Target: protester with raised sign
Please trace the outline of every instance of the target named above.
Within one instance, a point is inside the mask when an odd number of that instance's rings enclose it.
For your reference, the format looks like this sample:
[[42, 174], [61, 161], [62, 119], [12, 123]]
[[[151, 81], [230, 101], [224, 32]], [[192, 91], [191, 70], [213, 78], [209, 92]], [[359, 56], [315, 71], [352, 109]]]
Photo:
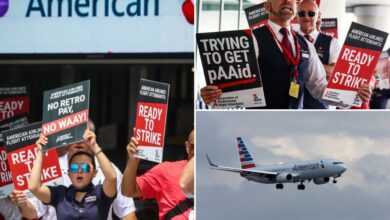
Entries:
[[[117, 177], [117, 195], [113, 202], [111, 212], [107, 219], [109, 220], [113, 219], [112, 216], [114, 213], [117, 218], [119, 218], [122, 220], [135, 220], [136, 218], [135, 211], [135, 207], [133, 199], [128, 197], [123, 196], [120, 189], [122, 180], [122, 174], [120, 170], [114, 165], [116, 164], [111, 163], [116, 173]], [[66, 175], [68, 168], [68, 159], [74, 154], [78, 152], [82, 151], [90, 153], [93, 153], [84, 142], [73, 144], [66, 148], [68, 149], [66, 153], [61, 157], [59, 159], [60, 165], [62, 169], [66, 173], [63, 173], [64, 179], [64, 185], [69, 186], [72, 184], [70, 179]], [[97, 173], [93, 180], [94, 185], [96, 185], [103, 182], [105, 178], [103, 174], [101, 165], [100, 165], [98, 160], [95, 160]], [[92, 120], [88, 119], [88, 127], [91, 131], [95, 132], [95, 126]]]
[[[304, 37], [296, 34], [291, 28], [291, 21], [295, 15], [296, 11], [296, 1], [272, 0], [267, 0], [265, 7], [269, 13], [269, 24], [257, 29], [253, 31], [255, 42], [257, 46], [258, 63], [260, 68], [261, 77], [263, 84], [265, 99], [267, 105], [266, 108], [277, 109], [298, 109], [303, 108], [303, 89], [305, 85], [309, 92], [314, 98], [322, 101], [322, 96], [327, 85], [326, 74], [321, 62], [316, 53], [314, 45], [308, 44]], [[214, 86], [206, 86], [201, 89], [201, 95], [204, 101], [208, 104], [218, 99], [221, 95], [221, 90]], [[369, 101], [371, 92], [368, 85], [360, 85], [358, 95], [365, 101]]]
[[[314, 44], [317, 54], [323, 65], [325, 69], [327, 78], [328, 80], [333, 70], [336, 62], [341, 49], [341, 47], [336, 38], [329, 36], [319, 32], [316, 28], [317, 21], [320, 19], [320, 14], [319, 9], [316, 3], [312, 0], [304, 0], [299, 3], [297, 16], [300, 29], [297, 33], [305, 37], [308, 42]], [[328, 105], [312, 97], [305, 86], [304, 93], [304, 105], [303, 103], [305, 109], [328, 109]]]
[[[138, 165], [141, 160], [133, 155], [138, 151], [138, 142], [136, 138], [132, 137], [130, 142], [127, 146], [128, 160], [122, 182], [122, 194], [131, 197], [140, 197], [141, 199], [154, 198], [156, 199], [159, 207], [159, 219], [162, 220], [173, 219], [178, 220], [183, 219], [188, 219], [190, 209], [193, 205], [193, 199], [186, 199], [186, 197], [179, 185], [179, 181], [183, 170], [188, 160], [184, 160], [173, 162], [164, 162], [157, 165], [143, 175], [138, 177], [136, 177]], [[189, 160], [194, 157], [194, 134], [192, 130], [185, 144]]]
[[68, 187], [63, 186], [49, 187], [41, 184], [41, 173], [43, 157], [42, 146], [47, 144], [48, 140], [45, 136], [41, 136], [37, 142], [38, 153], [34, 165], [29, 181], [29, 190], [40, 200], [44, 203], [50, 204], [56, 208], [57, 219], [107, 219], [110, 207], [117, 193], [116, 182], [117, 184], [117, 176], [110, 162], [96, 142], [96, 137], [93, 132], [86, 130], [83, 136], [86, 144], [96, 157], [101, 165], [105, 179], [103, 183], [95, 186], [91, 181], [96, 175], [96, 166], [94, 156], [86, 152], [81, 151], [74, 154], [70, 157], [68, 164], [69, 168], [68, 173], [72, 185]]
[[[122, 174], [120, 170], [114, 165], [116, 164], [111, 163], [116, 173], [117, 177], [117, 195], [113, 203], [107, 220], [116, 219], [118, 218], [122, 220], [134, 220], [136, 219], [134, 202], [132, 198], [126, 197], [121, 194], [120, 190], [122, 178]], [[61, 152], [59, 159], [60, 166], [62, 171], [62, 174], [64, 181], [63, 185], [69, 187], [72, 183], [68, 175], [68, 159], [75, 153], [82, 151], [92, 154], [93, 153], [85, 143], [86, 142], [77, 143], [57, 148], [57, 152]], [[56, 218], [56, 214], [54, 208], [51, 206], [44, 205], [42, 202], [36, 199], [30, 199], [30, 200], [34, 206], [34, 211], [37, 215], [37, 217], [42, 217], [43, 220]], [[101, 184], [105, 178], [98, 160], [95, 159], [97, 173], [93, 180], [93, 185]], [[88, 119], [88, 129], [95, 133], [95, 126], [92, 120]]]

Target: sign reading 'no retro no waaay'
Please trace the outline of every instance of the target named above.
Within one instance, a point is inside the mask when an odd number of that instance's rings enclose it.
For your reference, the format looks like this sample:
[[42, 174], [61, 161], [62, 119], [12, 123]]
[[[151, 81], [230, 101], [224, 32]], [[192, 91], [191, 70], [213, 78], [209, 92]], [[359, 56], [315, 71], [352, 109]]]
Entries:
[[47, 91], [44, 92], [43, 111], [42, 134], [48, 138], [48, 144], [44, 146], [44, 150], [58, 147], [82, 141], [84, 132], [87, 128], [88, 116], [89, 101], [90, 81], [88, 80], [63, 87]]

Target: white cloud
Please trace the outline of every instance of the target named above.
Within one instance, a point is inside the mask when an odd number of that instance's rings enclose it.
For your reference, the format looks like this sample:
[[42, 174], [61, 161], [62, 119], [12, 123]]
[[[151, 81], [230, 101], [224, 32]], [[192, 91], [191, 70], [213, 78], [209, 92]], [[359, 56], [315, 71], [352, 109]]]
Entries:
[[[368, 155], [390, 156], [390, 147], [385, 147], [390, 142], [390, 138], [383, 138], [355, 137], [342, 133], [338, 133], [336, 134], [323, 134], [306, 136], [304, 135], [297, 135], [293, 137], [288, 135], [282, 136], [276, 138], [270, 137], [261, 137], [257, 136], [251, 139], [251, 142], [257, 147], [264, 148], [272, 152], [274, 155], [288, 157], [294, 160], [305, 160], [325, 158], [330, 158], [342, 160], [348, 167], [347, 171], [337, 186], [343, 188], [346, 186], [353, 185], [366, 189], [371, 188], [378, 192], [382, 189], [389, 186], [387, 182], [376, 182], [374, 183], [367, 180], [362, 168], [365, 165], [357, 162]], [[371, 171], [373, 175], [380, 176], [383, 172], [383, 168], [376, 168], [371, 165]], [[380, 157], [383, 161], [384, 157]], [[290, 161], [282, 161], [286, 162]]]

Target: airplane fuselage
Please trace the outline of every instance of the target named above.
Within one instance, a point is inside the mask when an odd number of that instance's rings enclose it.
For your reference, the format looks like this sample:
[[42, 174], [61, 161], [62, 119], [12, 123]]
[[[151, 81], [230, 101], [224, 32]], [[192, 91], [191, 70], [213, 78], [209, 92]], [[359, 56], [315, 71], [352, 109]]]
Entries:
[[274, 165], [257, 167], [252, 170], [262, 170], [272, 172], [276, 172], [282, 174], [291, 174], [293, 179], [284, 181], [278, 181], [275, 179], [271, 179], [264, 176], [258, 175], [254, 173], [243, 174], [242, 176], [249, 180], [262, 183], [271, 184], [285, 182], [300, 182], [306, 180], [310, 180], [322, 178], [338, 177], [346, 170], [346, 166], [334, 160], [329, 159], [323, 160], [312, 160], [306, 161], [292, 162]]
[[286, 163], [274, 164], [276, 165], [260, 166], [255, 164], [253, 159], [243, 141], [241, 137], [237, 137], [237, 143], [241, 168], [222, 166], [214, 164], [206, 154], [207, 159], [211, 168], [225, 171], [238, 173], [243, 177], [250, 181], [268, 184], [276, 184], [276, 189], [283, 189], [283, 183], [292, 183], [301, 182], [298, 186], [298, 190], [304, 190], [306, 186], [302, 183], [313, 181], [316, 185], [328, 183], [331, 177], [333, 179], [333, 183], [337, 183], [336, 178], [340, 177], [347, 169], [347, 167], [343, 162], [332, 159], [325, 159], [301, 161], [297, 161]]

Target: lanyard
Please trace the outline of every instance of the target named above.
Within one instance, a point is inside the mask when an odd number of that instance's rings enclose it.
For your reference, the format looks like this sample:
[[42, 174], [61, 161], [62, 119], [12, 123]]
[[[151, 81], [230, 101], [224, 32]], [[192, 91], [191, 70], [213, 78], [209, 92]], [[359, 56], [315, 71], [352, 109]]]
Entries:
[[276, 36], [276, 35], [272, 29], [269, 25], [270, 24], [266, 24], [266, 25], [268, 29], [276, 40], [282, 49], [283, 50], [283, 54], [286, 54], [288, 59], [290, 60], [294, 67], [294, 70], [293, 75], [296, 80], [298, 77], [298, 72], [297, 67], [300, 60], [300, 45], [298, 44], [298, 40], [296, 35], [294, 31], [290, 31], [293, 35], [296, 49], [297, 49], [297, 56], [294, 60], [293, 55], [294, 54], [291, 54], [289, 50]]

